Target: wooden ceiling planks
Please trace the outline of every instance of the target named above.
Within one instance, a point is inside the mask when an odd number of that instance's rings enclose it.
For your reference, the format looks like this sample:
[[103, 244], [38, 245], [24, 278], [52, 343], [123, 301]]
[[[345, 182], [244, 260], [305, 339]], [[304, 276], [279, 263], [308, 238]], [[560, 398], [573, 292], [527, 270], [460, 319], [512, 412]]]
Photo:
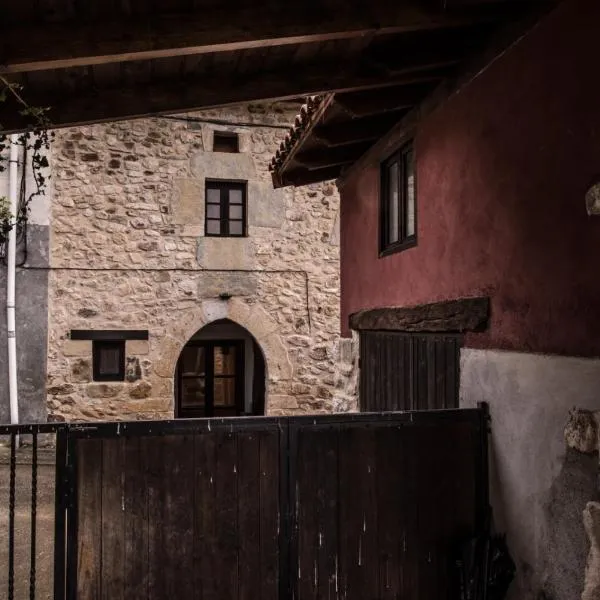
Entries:
[[[14, 81], [27, 80], [26, 97], [32, 105], [51, 106], [50, 118], [59, 126], [97, 120], [127, 118], [264, 99], [294, 97], [331, 91], [339, 92], [342, 103], [346, 93], [412, 83], [420, 81], [438, 84], [494, 27], [521, 14], [525, 8], [547, 3], [543, 0], [495, 0], [491, 5], [484, 0], [466, 5], [463, 0], [447, 0], [447, 10], [433, 0], [407, 0], [401, 3], [384, 0], [307, 2], [292, 6], [282, 0], [269, 0], [259, 3], [249, 0], [24, 0], [11, 4], [0, 25], [0, 73]], [[9, 131], [23, 127], [23, 121], [0, 106], [0, 121]], [[381, 93], [389, 100], [389, 111], [395, 110], [392, 90]], [[350, 119], [368, 116], [354, 106]], [[23, 45], [23, 39], [35, 40]]]

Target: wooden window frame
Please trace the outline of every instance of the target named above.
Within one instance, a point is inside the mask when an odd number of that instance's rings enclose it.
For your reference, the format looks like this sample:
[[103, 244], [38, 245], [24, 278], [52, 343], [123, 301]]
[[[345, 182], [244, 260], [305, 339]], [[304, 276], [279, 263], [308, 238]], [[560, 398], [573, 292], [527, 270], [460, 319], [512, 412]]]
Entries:
[[[178, 361], [176, 377], [176, 402], [177, 418], [194, 418], [213, 417], [215, 412], [214, 399], [214, 379], [234, 378], [236, 386], [236, 403], [233, 416], [245, 414], [245, 347], [244, 340], [236, 339], [220, 339], [218, 340], [192, 340], [185, 346], [203, 347], [205, 352], [205, 392], [204, 407], [198, 409], [182, 408], [180, 390], [181, 381], [185, 378], [180, 371], [181, 366]], [[214, 346], [232, 346], [236, 348], [236, 362], [234, 375], [214, 375]], [[195, 378], [195, 376], [188, 376], [188, 378]]]
[[[93, 340], [92, 345], [93, 381], [106, 382], [110, 381], [121, 382], [125, 380], [125, 340]], [[101, 350], [109, 348], [119, 350], [119, 371], [115, 374], [101, 374], [100, 355], [101, 357]]]
[[[247, 237], [247, 182], [222, 180], [207, 179], [205, 185], [205, 237]], [[218, 189], [220, 194], [220, 233], [208, 233], [208, 220], [215, 221], [218, 219], [209, 219], [208, 214], [208, 209], [209, 205], [208, 198], [208, 193], [209, 189]], [[242, 219], [231, 219], [228, 217], [230, 204], [229, 199], [229, 190], [240, 190], [242, 194]], [[229, 224], [233, 221], [241, 221], [242, 225], [242, 234], [229, 233]]]
[[[379, 220], [379, 256], [383, 257], [416, 246], [418, 226], [417, 215], [417, 188], [414, 146], [410, 140], [381, 164], [381, 169]], [[398, 240], [394, 242], [389, 242], [389, 214], [390, 172], [393, 164], [398, 164]], [[414, 234], [406, 235], [408, 201], [407, 192], [408, 182], [407, 163], [406, 156], [412, 155], [414, 190]]]

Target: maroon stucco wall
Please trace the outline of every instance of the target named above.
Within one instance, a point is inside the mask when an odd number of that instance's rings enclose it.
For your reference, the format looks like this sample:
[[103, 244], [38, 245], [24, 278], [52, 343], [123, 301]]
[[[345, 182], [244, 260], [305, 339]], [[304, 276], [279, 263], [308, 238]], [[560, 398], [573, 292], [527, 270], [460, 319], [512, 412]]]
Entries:
[[415, 139], [418, 194], [418, 247], [384, 258], [378, 258], [378, 164], [351, 175], [342, 191], [342, 323], [347, 332], [349, 314], [365, 307], [410, 305], [481, 294], [492, 297], [492, 320], [488, 333], [469, 335], [467, 346], [579, 355], [600, 355], [600, 217], [588, 217], [585, 210], [584, 193], [600, 173], [600, 76], [598, 71], [600, 4], [597, 0], [568, 0], [504, 55], [422, 122]]

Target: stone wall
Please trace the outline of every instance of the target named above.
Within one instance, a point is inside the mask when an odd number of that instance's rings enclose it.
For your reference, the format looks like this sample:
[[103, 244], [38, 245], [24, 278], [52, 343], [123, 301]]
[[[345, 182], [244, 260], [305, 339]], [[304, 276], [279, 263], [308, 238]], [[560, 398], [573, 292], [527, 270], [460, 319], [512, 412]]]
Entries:
[[[339, 365], [339, 272], [338, 193], [333, 183], [298, 189], [273, 190], [266, 165], [287, 130], [273, 127], [210, 124], [199, 119], [289, 126], [298, 110], [298, 105], [276, 104], [229, 108], [186, 115], [187, 120], [156, 118], [58, 131], [53, 149], [54, 198], [51, 222], [51, 268], [49, 290], [48, 406], [51, 418], [73, 420], [136, 418], [165, 418], [173, 416], [173, 378], [177, 360], [185, 343], [205, 324], [226, 317], [245, 327], [257, 340], [265, 355], [267, 371], [266, 411], [273, 414], [354, 409], [350, 365]], [[204, 187], [206, 178], [248, 181], [248, 236], [243, 238], [204, 238]], [[70, 329], [149, 329], [149, 342], [127, 342], [126, 350], [128, 368], [125, 383], [97, 383], [91, 381], [91, 342], [69, 340]], [[233, 154], [211, 152], [214, 129], [238, 132], [241, 152]]]

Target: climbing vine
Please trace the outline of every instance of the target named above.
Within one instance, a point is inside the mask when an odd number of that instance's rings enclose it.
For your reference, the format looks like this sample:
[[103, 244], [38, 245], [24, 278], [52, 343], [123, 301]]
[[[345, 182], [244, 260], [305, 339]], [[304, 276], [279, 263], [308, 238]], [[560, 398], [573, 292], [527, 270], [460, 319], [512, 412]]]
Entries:
[[[35, 187], [27, 196], [23, 182], [16, 215], [11, 215], [8, 198], [0, 196], [0, 243], [4, 242], [9, 231], [16, 226], [18, 230], [23, 228], [27, 221], [31, 202], [35, 197], [44, 195], [48, 179], [44, 174], [44, 169], [49, 165], [45, 150], [49, 150], [52, 134], [49, 130], [51, 125], [48, 115], [48, 108], [35, 107], [26, 102], [21, 85], [10, 82], [0, 74], [0, 104], [11, 101], [16, 104], [18, 113], [23, 117], [25, 126], [23, 131], [19, 133], [17, 143], [22, 147], [22, 156], [25, 167], [24, 172], [29, 167]], [[6, 171], [11, 141], [9, 136], [2, 134], [2, 126], [0, 123], [0, 172]]]

